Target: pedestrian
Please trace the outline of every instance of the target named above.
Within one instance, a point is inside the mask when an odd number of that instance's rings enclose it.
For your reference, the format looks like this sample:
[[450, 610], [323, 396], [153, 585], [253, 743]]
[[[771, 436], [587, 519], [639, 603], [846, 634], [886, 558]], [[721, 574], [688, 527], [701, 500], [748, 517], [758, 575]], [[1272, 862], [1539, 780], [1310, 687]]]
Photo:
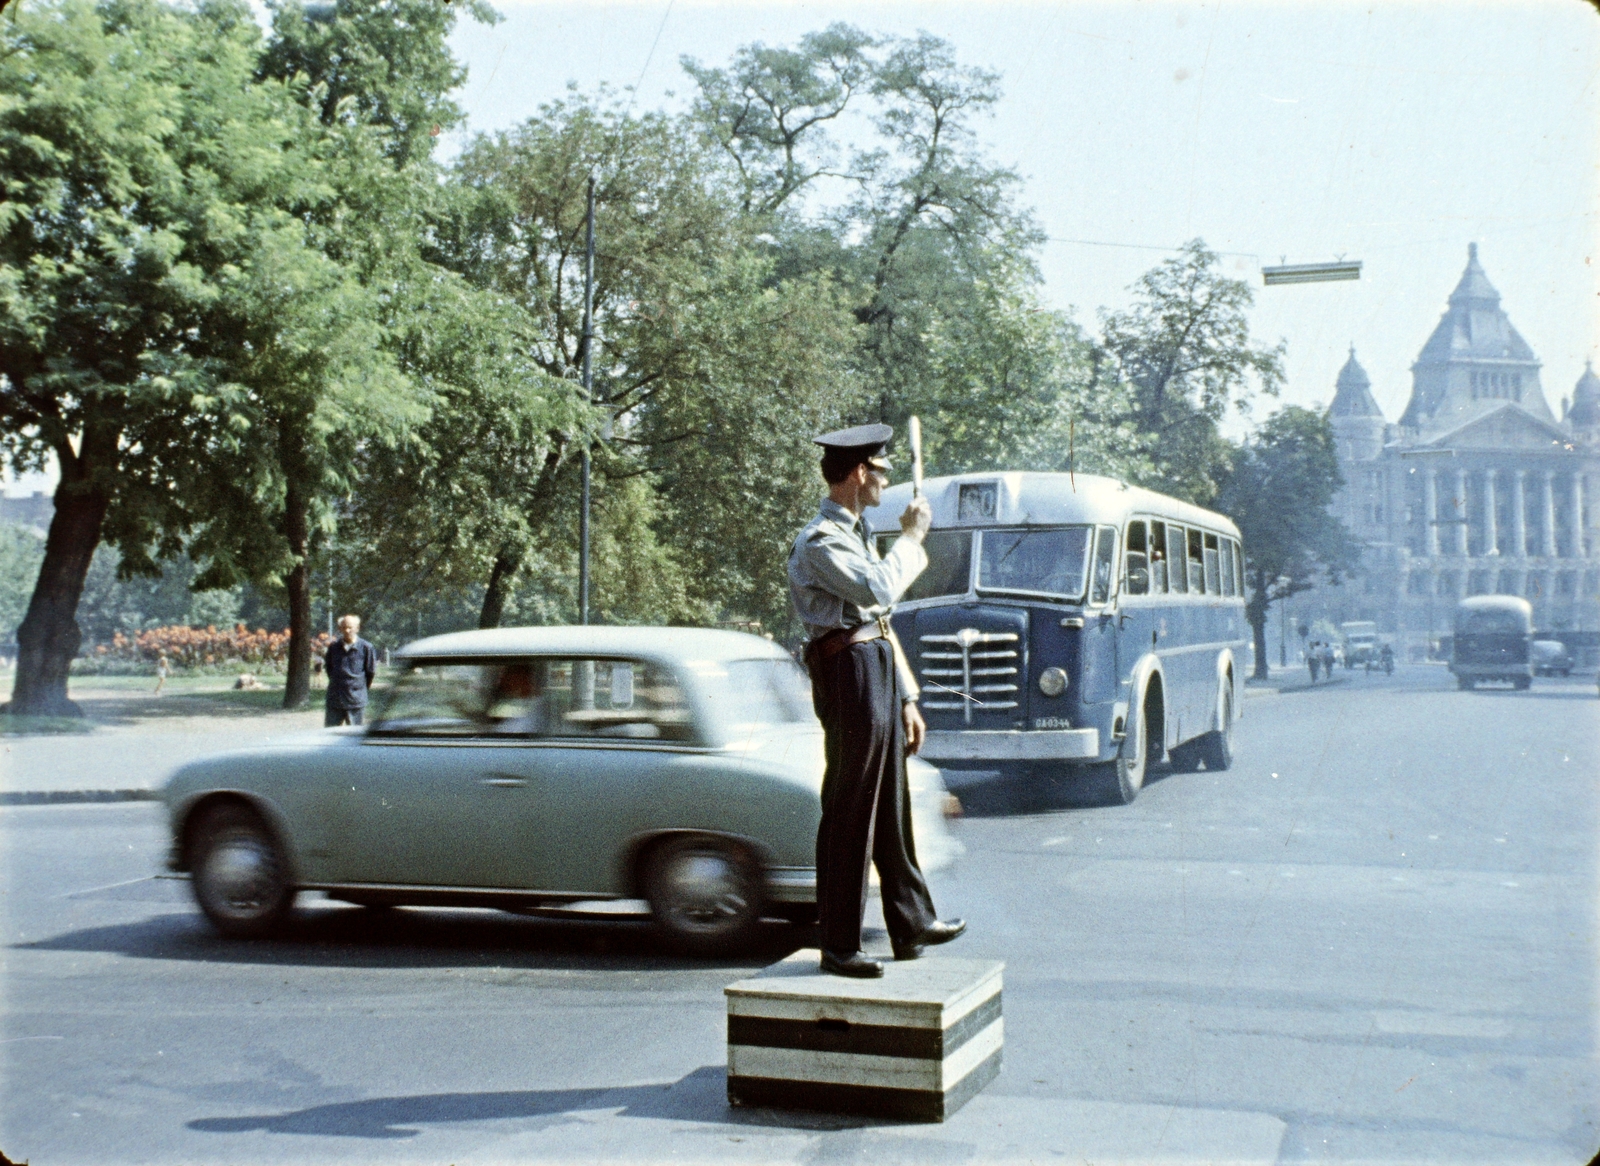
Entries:
[[823, 972], [866, 979], [883, 975], [883, 965], [859, 950], [871, 862], [879, 872], [882, 905], [895, 960], [917, 959], [924, 946], [952, 941], [966, 929], [963, 920], [939, 921], [915, 854], [905, 756], [920, 749], [926, 728], [916, 704], [917, 684], [889, 625], [890, 608], [928, 563], [922, 544], [932, 520], [927, 500], [915, 499], [900, 517], [901, 536], [886, 556], [880, 556], [861, 513], [880, 500], [891, 467], [885, 452], [892, 427], [875, 423], [813, 438], [824, 451], [820, 465], [829, 490], [816, 515], [795, 538], [788, 563], [792, 602], [809, 635], [804, 657], [811, 677], [814, 708], [824, 728], [826, 762], [816, 848], [817, 898]]
[[157, 684], [154, 691], [155, 696], [160, 694], [167, 680], [172, 675], [172, 667], [169, 659], [165, 652], [160, 652], [155, 670], [157, 678]]
[[1307, 653], [1307, 660], [1311, 683], [1315, 684], [1318, 678], [1321, 659], [1319, 648], [1316, 642], [1312, 642]]
[[361, 725], [368, 700], [368, 692], [376, 673], [377, 657], [374, 645], [359, 637], [360, 617], [347, 613], [338, 622], [340, 637], [329, 644], [324, 660], [327, 683], [325, 725], [330, 727], [344, 725]]

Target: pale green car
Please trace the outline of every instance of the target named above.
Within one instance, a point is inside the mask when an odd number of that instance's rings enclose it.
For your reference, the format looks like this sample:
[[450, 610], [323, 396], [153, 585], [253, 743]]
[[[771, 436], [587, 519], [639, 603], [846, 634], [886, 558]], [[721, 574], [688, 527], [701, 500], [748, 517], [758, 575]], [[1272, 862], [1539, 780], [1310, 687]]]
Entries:
[[[706, 952], [737, 947], [764, 914], [805, 921], [815, 912], [814, 850], [823, 762], [822, 736], [803, 671], [772, 642], [742, 632], [609, 626], [468, 631], [419, 641], [399, 653], [402, 670], [392, 689], [377, 700], [365, 728], [328, 730], [303, 739], [210, 757], [178, 769], [162, 791], [173, 830], [172, 869], [190, 872], [197, 902], [219, 931], [236, 936], [264, 935], [285, 918], [300, 890], [375, 907], [406, 904], [492, 907], [526, 913], [595, 900], [645, 900], [658, 926], [682, 949]], [[952, 803], [935, 768], [913, 757], [908, 762], [916, 846], [925, 870], [946, 866], [959, 848], [943, 821]]]

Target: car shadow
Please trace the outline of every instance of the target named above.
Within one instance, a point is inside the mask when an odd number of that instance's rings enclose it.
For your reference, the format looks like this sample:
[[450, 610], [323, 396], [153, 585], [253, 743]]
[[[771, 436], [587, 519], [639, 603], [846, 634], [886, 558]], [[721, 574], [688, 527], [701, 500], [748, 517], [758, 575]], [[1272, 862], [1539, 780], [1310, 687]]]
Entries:
[[185, 1123], [188, 1129], [210, 1133], [273, 1133], [377, 1139], [403, 1139], [418, 1136], [423, 1125], [516, 1120], [520, 1130], [549, 1128], [571, 1122], [575, 1113], [617, 1110], [617, 1116], [822, 1131], [900, 1125], [889, 1120], [787, 1111], [730, 1107], [726, 1098], [726, 1069], [722, 1066], [704, 1066], [673, 1083], [573, 1089], [443, 1093], [374, 1098], [320, 1105], [274, 1114], [201, 1118]]
[[81, 929], [12, 946], [19, 950], [111, 953], [135, 958], [215, 963], [343, 968], [403, 968], [487, 965], [510, 969], [653, 970], [728, 968], [735, 971], [762, 968], [816, 942], [816, 927], [763, 920], [750, 944], [736, 954], [719, 958], [696, 958], [675, 954], [646, 921], [558, 920], [522, 917], [484, 910], [428, 908], [369, 909], [318, 903], [297, 909], [273, 937], [254, 940], [233, 940], [219, 936], [198, 912], [160, 914], [134, 922]]

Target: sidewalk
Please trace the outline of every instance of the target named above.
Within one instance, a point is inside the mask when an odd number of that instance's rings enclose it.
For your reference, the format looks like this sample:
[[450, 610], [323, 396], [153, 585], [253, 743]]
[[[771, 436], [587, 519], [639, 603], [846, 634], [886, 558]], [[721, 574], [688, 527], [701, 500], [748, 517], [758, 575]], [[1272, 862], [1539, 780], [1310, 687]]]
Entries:
[[173, 769], [198, 757], [303, 733], [323, 726], [320, 692], [308, 708], [288, 713], [277, 707], [282, 689], [232, 693], [227, 677], [209, 677], [156, 697], [148, 690], [154, 684], [96, 684], [93, 677], [72, 686], [71, 696], [84, 709], [87, 731], [0, 736], [0, 805], [15, 805], [151, 799]]

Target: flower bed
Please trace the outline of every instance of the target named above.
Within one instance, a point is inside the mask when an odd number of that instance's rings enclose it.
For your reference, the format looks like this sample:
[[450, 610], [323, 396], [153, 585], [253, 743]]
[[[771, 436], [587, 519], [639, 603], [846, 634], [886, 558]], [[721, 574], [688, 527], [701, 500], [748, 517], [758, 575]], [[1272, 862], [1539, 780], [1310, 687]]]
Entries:
[[[239, 624], [230, 629], [171, 626], [149, 629], [130, 635], [116, 632], [111, 643], [96, 646], [85, 662], [141, 666], [151, 670], [164, 653], [174, 668], [196, 668], [243, 665], [280, 671], [286, 666], [290, 631], [272, 632]], [[312, 655], [317, 658], [324, 653], [330, 641], [327, 633], [318, 633], [312, 640]]]

